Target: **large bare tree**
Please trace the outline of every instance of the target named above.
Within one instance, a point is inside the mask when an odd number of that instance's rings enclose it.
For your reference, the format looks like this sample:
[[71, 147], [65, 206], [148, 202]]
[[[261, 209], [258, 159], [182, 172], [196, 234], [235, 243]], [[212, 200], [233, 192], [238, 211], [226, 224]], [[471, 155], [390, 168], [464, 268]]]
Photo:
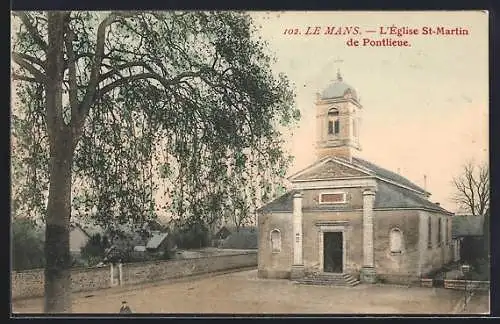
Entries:
[[[17, 199], [17, 210], [29, 202], [44, 214], [46, 227], [45, 246], [45, 312], [71, 312], [71, 283], [69, 241], [69, 228], [72, 210], [78, 200], [90, 210], [95, 207], [97, 220], [108, 223], [123, 222], [142, 217], [145, 205], [152, 204], [153, 152], [158, 149], [166, 153], [160, 173], [169, 180], [170, 211], [180, 216], [180, 224], [209, 223], [226, 206], [233, 189], [250, 187], [249, 179], [261, 179], [264, 188], [282, 173], [289, 159], [281, 148], [282, 140], [278, 125], [287, 126], [299, 116], [293, 106], [294, 95], [285, 76], [274, 74], [271, 69], [272, 59], [266, 51], [266, 44], [256, 36], [252, 19], [243, 12], [52, 12], [14, 12], [18, 27], [12, 54], [14, 79], [18, 86], [19, 108], [13, 110], [16, 142], [12, 155], [19, 163], [14, 180], [23, 184], [15, 187], [27, 195]], [[72, 197], [76, 177], [82, 180], [88, 190], [82, 197]], [[250, 201], [255, 204], [257, 191], [254, 187]]]
[[452, 198], [461, 209], [475, 216], [484, 216], [489, 207], [490, 199], [489, 165], [485, 163], [481, 164], [476, 164], [470, 161], [463, 166], [463, 167], [460, 175], [453, 178], [453, 183], [455, 188], [455, 192]]

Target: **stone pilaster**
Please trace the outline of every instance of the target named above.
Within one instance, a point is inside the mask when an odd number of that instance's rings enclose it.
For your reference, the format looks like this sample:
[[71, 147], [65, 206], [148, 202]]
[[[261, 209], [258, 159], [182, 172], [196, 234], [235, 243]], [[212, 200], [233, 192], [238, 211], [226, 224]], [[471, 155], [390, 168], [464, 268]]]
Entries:
[[115, 281], [114, 268], [113, 263], [110, 263], [110, 286], [114, 286], [115, 285]]
[[122, 263], [120, 262], [118, 266], [119, 276], [119, 283], [118, 283], [120, 286], [123, 285], [123, 278]]
[[375, 189], [370, 188], [363, 191], [363, 259], [364, 263], [361, 272], [361, 281], [369, 283], [374, 283], [376, 280], [376, 275], [374, 259], [374, 228], [373, 211], [375, 196]]
[[292, 217], [293, 225], [293, 262], [291, 272], [291, 278], [294, 279], [300, 278], [304, 276], [303, 253], [302, 240], [302, 197], [303, 197], [301, 193], [296, 193], [293, 197], [293, 213]]

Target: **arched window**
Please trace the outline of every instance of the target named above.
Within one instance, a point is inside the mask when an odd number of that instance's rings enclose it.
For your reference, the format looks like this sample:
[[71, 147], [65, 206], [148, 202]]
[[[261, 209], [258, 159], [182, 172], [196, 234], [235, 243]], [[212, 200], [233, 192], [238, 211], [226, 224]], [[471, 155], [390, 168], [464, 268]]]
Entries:
[[271, 246], [271, 250], [273, 253], [277, 253], [281, 251], [281, 234], [279, 230], [277, 229], [273, 229], [270, 234]]
[[338, 116], [339, 114], [339, 113], [338, 109], [334, 108], [332, 108], [328, 111], [328, 115], [331, 116]]
[[402, 233], [399, 229], [395, 228], [390, 231], [390, 252], [393, 253], [402, 253], [403, 247], [403, 238]]

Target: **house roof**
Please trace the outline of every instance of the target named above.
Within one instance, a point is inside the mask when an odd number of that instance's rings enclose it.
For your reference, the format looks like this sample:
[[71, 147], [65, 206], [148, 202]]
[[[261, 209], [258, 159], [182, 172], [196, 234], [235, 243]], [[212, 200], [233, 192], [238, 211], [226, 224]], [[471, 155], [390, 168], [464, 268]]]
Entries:
[[377, 192], [375, 198], [374, 207], [375, 209], [390, 208], [422, 208], [438, 212], [441, 212], [451, 214], [450, 212], [425, 198], [425, 197], [414, 192], [387, 182], [379, 181], [377, 185]]
[[[436, 204], [428, 200], [423, 196], [415, 192], [387, 182], [378, 181], [377, 191], [374, 204], [374, 209], [383, 209], [387, 208], [398, 209], [425, 209], [450, 214], [448, 211]], [[259, 209], [259, 212], [292, 212], [293, 206], [293, 195], [299, 190], [292, 190], [272, 201]], [[340, 205], [319, 205], [314, 208], [316, 210], [336, 210], [340, 211], [351, 210], [351, 208]]]
[[216, 234], [216, 237], [220, 237], [225, 238], [231, 234], [231, 232], [228, 228], [227, 226], [224, 226], [220, 228]]
[[146, 246], [147, 249], [157, 249], [167, 237], [168, 235], [168, 233], [155, 233], [147, 243]]
[[483, 236], [483, 228], [484, 216], [462, 215], [452, 217], [452, 237], [455, 238], [467, 236]]
[[375, 175], [383, 179], [386, 179], [397, 183], [407, 187], [411, 189], [425, 193], [429, 193], [426, 190], [415, 184], [406, 178], [394, 172], [390, 171], [375, 164], [371, 162], [361, 159], [362, 158], [353, 157], [352, 160], [354, 165], [362, 166], [362, 167], [366, 168], [375, 173]]
[[297, 190], [291, 190], [282, 195], [283, 196], [278, 197], [272, 201], [261, 207], [256, 211], [261, 212], [265, 212], [263, 213], [272, 212], [291, 212], [293, 207], [293, 196], [294, 194], [300, 192]]
[[97, 234], [103, 235], [104, 231], [100, 226], [88, 224], [82, 224], [78, 222], [72, 222], [71, 225], [72, 228], [76, 228], [80, 229], [83, 233], [89, 237], [89, 238]]
[[405, 187], [423, 194], [430, 195], [427, 191], [404, 177], [398, 174], [381, 167], [373, 163], [357, 157], [353, 157], [351, 162], [342, 158], [329, 156], [319, 160], [315, 163], [289, 177], [289, 181], [303, 181], [324, 180], [351, 177], [375, 177], [381, 180], [394, 183], [400, 186]]

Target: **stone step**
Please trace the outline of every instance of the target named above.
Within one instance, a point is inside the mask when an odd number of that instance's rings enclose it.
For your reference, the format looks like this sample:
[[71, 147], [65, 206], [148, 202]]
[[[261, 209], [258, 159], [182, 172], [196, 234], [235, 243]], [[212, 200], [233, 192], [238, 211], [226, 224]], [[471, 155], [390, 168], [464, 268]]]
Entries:
[[294, 281], [299, 284], [313, 285], [334, 286], [348, 286], [353, 287], [359, 284], [360, 281], [348, 274], [319, 274], [315, 275], [310, 275], [304, 278]]
[[341, 282], [321, 281], [297, 281], [295, 282], [299, 284], [310, 285], [331, 286], [346, 286], [353, 287], [359, 284], [360, 282], [356, 280], [357, 281], [349, 282]]

